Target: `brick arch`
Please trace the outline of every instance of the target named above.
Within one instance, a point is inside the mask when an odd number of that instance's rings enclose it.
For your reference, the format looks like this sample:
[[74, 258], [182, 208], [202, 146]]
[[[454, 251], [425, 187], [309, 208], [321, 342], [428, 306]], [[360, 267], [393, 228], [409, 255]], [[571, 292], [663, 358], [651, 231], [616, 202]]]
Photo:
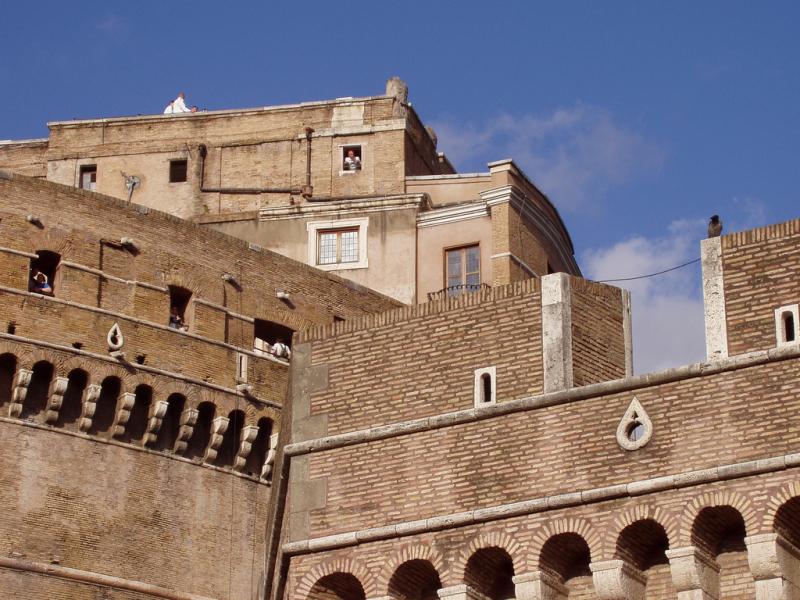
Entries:
[[472, 538], [462, 549], [459, 553], [456, 565], [454, 565], [454, 573], [456, 573], [459, 581], [463, 581], [469, 559], [479, 550], [495, 547], [503, 550], [508, 553], [512, 560], [515, 572], [520, 573], [524, 567], [524, 558], [523, 547], [521, 543], [507, 533], [500, 531], [491, 531], [489, 532], [483, 532]]
[[47, 226], [47, 219], [45, 216], [45, 228], [41, 229], [33, 226], [29, 227], [30, 234], [27, 238], [28, 242], [28, 251], [35, 252], [38, 250], [48, 250], [59, 254], [62, 260], [66, 260], [71, 253], [74, 247], [74, 243], [68, 236], [66, 231]]
[[[744, 520], [747, 535], [752, 535], [758, 529], [758, 522], [757, 513], [750, 499], [732, 490], [722, 490], [713, 492], [706, 492], [692, 499], [686, 507], [680, 519], [680, 533], [675, 543], [681, 546], [690, 545], [693, 526], [701, 509], [708, 508], [729, 506], [737, 510]], [[671, 545], [674, 540], [670, 539]]]
[[57, 375], [66, 377], [71, 372], [76, 369], [84, 370], [89, 376], [90, 383], [91, 379], [92, 373], [97, 365], [97, 361], [92, 360], [86, 357], [79, 355], [58, 358], [55, 365]]
[[626, 527], [638, 521], [647, 520], [652, 520], [656, 522], [664, 528], [669, 542], [670, 548], [678, 547], [680, 530], [677, 520], [672, 514], [660, 507], [655, 507], [649, 504], [639, 504], [634, 507], [624, 512], [613, 520], [613, 526], [609, 528], [607, 532], [606, 547], [615, 549], [617, 540], [619, 536]]
[[445, 563], [442, 555], [434, 550], [429, 546], [418, 544], [405, 546], [392, 556], [389, 560], [385, 562], [378, 577], [378, 583], [379, 589], [387, 589], [390, 579], [398, 568], [403, 564], [411, 560], [425, 560], [429, 561], [439, 574], [442, 579], [444, 578]]
[[559, 518], [549, 522], [536, 531], [532, 541], [533, 549], [528, 559], [527, 569], [531, 571], [537, 570], [542, 549], [548, 540], [557, 535], [565, 533], [575, 533], [584, 539], [589, 547], [591, 555], [593, 561], [597, 561], [602, 554], [602, 538], [589, 521], [581, 518]]
[[[192, 294], [193, 299], [199, 297], [203, 298], [204, 288], [196, 276], [179, 271], [171, 271], [163, 283], [163, 287], [168, 288], [169, 286], [180, 287], [189, 290]], [[220, 282], [222, 282], [220, 272]]]
[[89, 375], [89, 384], [101, 385], [104, 379], [108, 377], [117, 377], [120, 381], [120, 394], [129, 391], [133, 391], [133, 388], [129, 389], [126, 384], [126, 372], [116, 365], [94, 362], [85, 369]]
[[55, 361], [56, 357], [49, 351], [35, 346], [19, 347], [12, 349], [7, 351], [17, 357], [17, 368], [31, 369], [35, 363], [42, 361], [49, 362], [55, 366]]
[[360, 564], [350, 559], [336, 559], [314, 567], [303, 576], [295, 591], [295, 597], [300, 598], [306, 598], [317, 581], [328, 575], [336, 573], [343, 573], [350, 574], [357, 578], [361, 584], [365, 592], [367, 599], [378, 595], [376, 578]]
[[182, 395], [188, 402], [195, 394], [196, 388], [191, 384], [177, 380], [166, 380], [157, 390], [153, 387], [154, 397], [154, 401], [165, 400], [174, 394]]
[[[800, 496], [800, 480], [783, 485], [775, 494], [772, 494], [766, 505], [761, 522], [761, 530], [755, 533], [763, 533], [772, 532], [776, 515], [778, 511], [785, 503], [794, 498]], [[749, 535], [753, 534], [748, 531]]]

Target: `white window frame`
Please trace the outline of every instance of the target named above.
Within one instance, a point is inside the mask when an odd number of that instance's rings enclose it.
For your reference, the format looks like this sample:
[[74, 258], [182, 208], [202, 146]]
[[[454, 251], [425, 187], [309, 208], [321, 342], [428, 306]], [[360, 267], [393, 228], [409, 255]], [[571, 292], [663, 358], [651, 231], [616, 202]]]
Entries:
[[[776, 339], [778, 347], [782, 346], [793, 345], [800, 343], [800, 305], [794, 304], [780, 307], [775, 310], [775, 319]], [[783, 314], [787, 312], [793, 314], [794, 330], [794, 341], [789, 341], [786, 340], [783, 322]]]
[[[324, 271], [359, 269], [368, 268], [367, 245], [367, 239], [369, 218], [331, 221], [317, 221], [307, 223], [308, 239], [308, 264]], [[318, 244], [319, 234], [329, 230], [353, 229], [357, 227], [359, 250], [358, 261], [342, 263], [318, 264]]]
[[[493, 405], [497, 403], [496, 388], [496, 367], [493, 366], [476, 369], [474, 373], [474, 406], [477, 407]], [[482, 376], [487, 373], [490, 377], [491, 388], [491, 400], [487, 402], [482, 400], [483, 394], [483, 387]]]
[[[339, 159], [338, 168], [340, 176], [356, 175], [364, 170], [364, 157], [367, 145], [366, 142], [356, 142], [358, 143], [338, 144], [339, 149], [338, 154]], [[344, 154], [344, 149], [357, 146], [361, 148], [361, 169], [357, 170], [344, 170], [343, 168], [345, 155]]]
[[246, 383], [248, 379], [248, 355], [240, 352], [236, 356], [236, 381], [239, 383]]

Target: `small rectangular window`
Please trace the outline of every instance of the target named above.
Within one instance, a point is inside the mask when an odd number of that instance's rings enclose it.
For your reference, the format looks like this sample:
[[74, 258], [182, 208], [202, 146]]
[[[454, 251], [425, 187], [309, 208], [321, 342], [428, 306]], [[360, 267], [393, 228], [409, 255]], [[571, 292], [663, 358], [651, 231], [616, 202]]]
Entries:
[[92, 191], [96, 190], [97, 174], [97, 165], [84, 165], [80, 167], [79, 176], [79, 186], [81, 189], [92, 190]]
[[362, 149], [361, 145], [342, 146], [342, 171], [347, 172], [356, 172], [361, 170], [363, 158], [362, 155]]
[[242, 382], [247, 382], [248, 368], [248, 355], [241, 353], [237, 353], [237, 370], [236, 377], [237, 381]]
[[462, 293], [480, 290], [481, 279], [480, 272], [480, 254], [479, 245], [473, 245], [445, 250], [446, 274], [445, 272], [446, 282], [447, 296], [457, 296]]
[[170, 160], [169, 177], [169, 183], [179, 183], [188, 181], [187, 180], [188, 162], [185, 158], [180, 160]]
[[322, 230], [318, 231], [318, 251], [317, 264], [326, 265], [344, 263], [358, 262], [359, 258], [359, 228], [347, 228], [349, 229], [329, 230]]

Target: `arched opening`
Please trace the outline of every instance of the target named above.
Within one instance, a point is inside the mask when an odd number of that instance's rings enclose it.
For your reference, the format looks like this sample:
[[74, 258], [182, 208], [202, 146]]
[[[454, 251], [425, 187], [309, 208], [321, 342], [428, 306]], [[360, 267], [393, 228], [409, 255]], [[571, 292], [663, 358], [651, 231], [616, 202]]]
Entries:
[[234, 410], [228, 414], [229, 423], [220, 445], [218, 453], [214, 465], [222, 467], [228, 467], [233, 465], [236, 456], [238, 452], [241, 438], [241, 433], [244, 423], [244, 413], [238, 410]]
[[92, 424], [87, 433], [92, 435], [109, 431], [114, 422], [117, 404], [121, 389], [121, 383], [118, 377], [110, 376], [102, 380], [100, 393], [97, 401]]
[[44, 361], [40, 361], [35, 364], [32, 369], [32, 376], [23, 405], [20, 418], [25, 419], [39, 414], [46, 409], [54, 369], [51, 363]]
[[37, 258], [31, 259], [30, 264], [29, 291], [46, 295], [53, 296], [57, 285], [57, 276], [61, 260], [61, 256], [57, 253], [47, 250], [36, 250]]
[[283, 344], [286, 348], [291, 349], [292, 337], [294, 331], [290, 328], [275, 322], [259, 319], [255, 319], [254, 324], [254, 339], [253, 343], [254, 351], [259, 354], [274, 354], [280, 356], [285, 354], [279, 344]]
[[88, 373], [80, 369], [74, 369], [69, 373], [67, 387], [63, 397], [61, 408], [56, 422], [56, 426], [68, 429], [77, 429], [82, 410], [83, 395], [88, 383]]
[[191, 318], [190, 306], [192, 295], [192, 291], [179, 286], [169, 285], [168, 287], [170, 298], [170, 312], [168, 320], [168, 324], [170, 328], [186, 331], [189, 329]]
[[397, 568], [391, 578], [388, 585], [388, 593], [390, 597], [399, 600], [438, 600], [437, 591], [442, 587], [439, 574], [429, 561], [420, 559], [414, 559], [404, 563]]
[[10, 402], [13, 389], [13, 385], [16, 372], [16, 357], [11, 354], [2, 354], [0, 357], [0, 407], [4, 406]]
[[784, 341], [788, 343], [796, 341], [796, 331], [794, 315], [792, 311], [784, 311], [781, 318], [783, 330]]
[[466, 566], [464, 576], [464, 583], [491, 600], [505, 600], [515, 598], [515, 587], [512, 580], [515, 573], [512, 558], [504, 549], [496, 547], [478, 549], [469, 559]]
[[156, 438], [155, 449], [170, 451], [173, 449], [179, 433], [181, 416], [185, 405], [186, 400], [184, 396], [177, 393], [172, 393], [167, 400], [167, 409]]
[[[754, 583], [748, 563], [745, 541], [746, 531], [742, 515], [732, 506], [704, 507], [694, 520], [691, 533], [691, 543], [716, 559], [719, 567], [720, 598], [724, 598], [737, 596], [744, 597], [755, 597]], [[747, 586], [746, 591], [742, 589], [745, 584]]]
[[663, 526], [653, 519], [643, 519], [635, 522], [627, 526], [620, 534], [617, 540], [615, 558], [622, 559], [641, 571], [646, 575], [647, 579], [646, 591], [647, 597], [660, 598], [675, 597], [676, 593], [673, 587], [666, 550], [669, 549], [669, 539]]
[[147, 428], [150, 408], [152, 401], [153, 392], [151, 387], [147, 385], [142, 384], [137, 386], [134, 392], [134, 403], [126, 425], [125, 431], [120, 440], [128, 443], [139, 442], [144, 438]]
[[568, 588], [568, 595], [574, 597], [590, 597], [593, 593], [593, 586], [590, 568], [591, 557], [590, 548], [582, 536], [573, 532], [567, 532], [552, 536], [545, 542], [540, 553], [539, 564], [539, 569], [545, 571], [559, 579]]
[[247, 458], [244, 471], [249, 474], [258, 477], [260, 476], [269, 448], [270, 438], [272, 431], [272, 422], [269, 418], [263, 417], [258, 422], [258, 432], [254, 441], [250, 452]]
[[216, 406], [211, 402], [202, 402], [198, 407], [198, 416], [191, 436], [188, 443], [185, 455], [188, 459], [205, 457], [204, 456], [210, 441], [211, 436], [212, 424], [215, 416]]
[[483, 373], [481, 376], [481, 401], [484, 403], [490, 403], [493, 401], [492, 392], [492, 384], [491, 375], [488, 373]]
[[348, 573], [336, 572], [323, 577], [316, 582], [309, 592], [306, 600], [367, 600], [363, 587], [358, 579], [353, 575]]
[[794, 545], [800, 548], [800, 497], [794, 497], [789, 500], [780, 507], [776, 513], [773, 525], [774, 530]]

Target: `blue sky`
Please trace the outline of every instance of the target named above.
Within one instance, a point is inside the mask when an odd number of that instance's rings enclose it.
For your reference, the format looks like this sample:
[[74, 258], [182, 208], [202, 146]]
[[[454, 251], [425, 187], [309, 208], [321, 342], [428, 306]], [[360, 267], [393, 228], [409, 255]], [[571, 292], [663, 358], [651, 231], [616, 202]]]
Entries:
[[[46, 137], [46, 121], [158, 112], [182, 88], [189, 102], [211, 110], [383, 93], [385, 79], [397, 74], [409, 83], [411, 100], [421, 117], [439, 131], [440, 145], [462, 171], [484, 170], [487, 162], [512, 155], [557, 205], [570, 229], [584, 273], [595, 278], [622, 277], [677, 264], [696, 256], [708, 215], [719, 212], [729, 232], [799, 216], [796, 175], [800, 172], [800, 35], [800, 3], [794, 2], [415, 2], [113, 2], [107, 1], [7, 3], [0, 26], [0, 139]], [[703, 338], [696, 335], [699, 271], [690, 269], [634, 289], [634, 311], [640, 305], [646, 317], [634, 325], [639, 345], [658, 335], [672, 335], [675, 350], [652, 347], [648, 356], [637, 350], [638, 371], [701, 358]], [[669, 311], [695, 315], [685, 331], [651, 329]]]

